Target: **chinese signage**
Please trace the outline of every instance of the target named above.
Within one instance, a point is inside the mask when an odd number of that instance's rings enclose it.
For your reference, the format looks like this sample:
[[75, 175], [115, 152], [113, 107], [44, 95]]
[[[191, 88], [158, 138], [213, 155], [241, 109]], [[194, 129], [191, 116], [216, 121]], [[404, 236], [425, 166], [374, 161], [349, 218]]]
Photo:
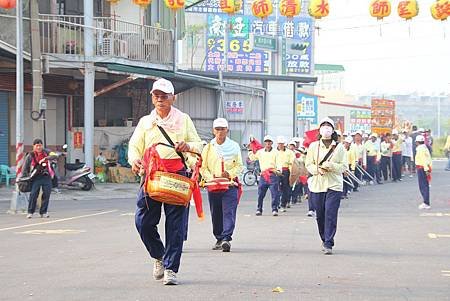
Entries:
[[260, 36], [256, 35], [257, 36], [253, 36], [253, 46], [255, 49], [259, 49], [272, 51], [276, 51], [277, 49], [277, 38], [275, 37]]
[[318, 118], [317, 114], [318, 110], [318, 97], [300, 92], [297, 92], [296, 99], [296, 104], [297, 120], [309, 120], [313, 124], [318, 124]]
[[244, 105], [243, 101], [225, 101], [225, 108], [227, 113], [231, 113], [242, 114], [244, 110]]
[[394, 125], [395, 119], [395, 100], [377, 99], [372, 99], [371, 121], [372, 127], [372, 132], [375, 132], [379, 134], [383, 134], [391, 131]]
[[80, 131], [76, 131], [75, 133], [74, 131], [73, 137], [74, 149], [79, 149], [83, 148], [83, 141], [82, 132]]
[[350, 113], [350, 130], [351, 132], [362, 131], [369, 133], [371, 132], [371, 111], [369, 110], [351, 110]]
[[272, 17], [262, 20], [252, 16], [243, 15], [235, 16], [229, 16], [225, 14], [209, 14], [208, 19], [206, 65], [206, 71], [217, 72], [215, 71], [224, 70], [224, 37], [225, 29], [228, 28], [228, 58], [227, 67], [229, 72], [246, 72], [267, 73], [271, 73], [271, 57], [269, 52], [252, 46], [250, 33], [259, 36], [267, 37], [274, 41], [279, 35], [286, 39], [287, 45], [285, 53], [283, 57], [285, 62], [287, 73], [304, 74], [310, 74], [312, 71], [312, 46], [313, 30], [312, 19], [308, 17], [297, 17], [293, 19], [281, 18], [277, 21]]

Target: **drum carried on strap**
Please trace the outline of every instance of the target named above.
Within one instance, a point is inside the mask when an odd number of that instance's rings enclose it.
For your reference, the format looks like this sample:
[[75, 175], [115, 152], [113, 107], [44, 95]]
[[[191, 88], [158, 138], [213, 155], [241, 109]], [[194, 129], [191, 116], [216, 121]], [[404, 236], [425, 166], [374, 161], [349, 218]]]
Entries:
[[190, 178], [172, 172], [168, 172], [161, 159], [156, 149], [156, 146], [161, 145], [174, 148], [173, 146], [162, 143], [158, 143], [147, 149], [144, 155], [144, 166], [146, 175], [144, 185], [144, 191], [153, 199], [160, 202], [173, 205], [188, 206], [192, 196], [192, 194], [199, 176], [199, 171], [202, 163], [201, 154], [190, 151], [188, 152], [198, 156], [198, 159], [193, 170]]
[[231, 185], [235, 184], [227, 178], [214, 178], [214, 179], [203, 184], [203, 186], [205, 186], [207, 188], [208, 192], [215, 193], [219, 193], [227, 191]]

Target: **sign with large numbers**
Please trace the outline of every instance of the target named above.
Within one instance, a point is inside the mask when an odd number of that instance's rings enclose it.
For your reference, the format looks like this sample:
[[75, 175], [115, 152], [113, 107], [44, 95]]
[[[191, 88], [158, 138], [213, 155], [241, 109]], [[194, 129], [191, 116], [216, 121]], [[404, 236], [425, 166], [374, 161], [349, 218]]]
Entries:
[[296, 99], [296, 106], [297, 120], [309, 120], [313, 124], [318, 124], [318, 96], [307, 94], [303, 92], [297, 92]]
[[371, 112], [368, 108], [367, 110], [351, 110], [350, 113], [350, 130], [351, 132], [362, 131], [369, 133], [371, 132]]
[[208, 21], [206, 58], [206, 71], [216, 71], [223, 70], [224, 66], [224, 39], [225, 29], [228, 29], [228, 71], [233, 72], [246, 72], [267, 73], [271, 73], [271, 57], [270, 52], [252, 47], [250, 32], [256, 36], [268, 37], [276, 40], [280, 35], [287, 41], [285, 53], [283, 59], [287, 73], [300, 74], [311, 74], [312, 70], [313, 27], [312, 18], [303, 16], [291, 19], [283, 18], [279, 18], [278, 23], [274, 17], [270, 17], [264, 20], [251, 16], [243, 15], [233, 16], [229, 16], [225, 14], [208, 14]]
[[379, 99], [372, 99], [371, 118], [372, 132], [375, 132], [379, 134], [390, 133], [394, 126], [395, 120], [395, 100]]

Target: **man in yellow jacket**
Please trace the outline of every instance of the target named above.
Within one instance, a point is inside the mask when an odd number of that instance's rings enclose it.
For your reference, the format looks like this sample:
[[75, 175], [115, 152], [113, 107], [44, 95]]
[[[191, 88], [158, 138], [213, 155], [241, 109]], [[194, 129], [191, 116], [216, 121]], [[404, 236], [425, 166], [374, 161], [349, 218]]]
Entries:
[[423, 204], [419, 205], [419, 209], [430, 209], [430, 200], [429, 183], [431, 179], [432, 162], [431, 157], [429, 150], [425, 144], [425, 137], [422, 135], [418, 135], [415, 140], [416, 146], [416, 151], [415, 162], [417, 171], [419, 187], [420, 192], [423, 198]]
[[254, 155], [253, 151], [249, 153], [249, 159], [253, 161], [259, 160], [261, 171], [261, 176], [258, 185], [258, 199], [256, 215], [261, 217], [263, 210], [263, 201], [268, 189], [270, 189], [272, 201], [271, 205], [272, 209], [272, 216], [278, 216], [279, 196], [279, 176], [281, 173], [281, 164], [277, 160], [277, 150], [273, 148], [273, 137], [267, 134], [264, 138], [264, 148], [259, 150]]
[[[158, 152], [168, 172], [186, 175], [186, 170], [179, 153], [189, 151], [200, 152], [202, 147], [201, 140], [190, 117], [172, 106], [176, 99], [172, 82], [162, 78], [154, 82], [151, 92], [152, 99], [155, 109], [148, 115], [141, 118], [129, 142], [128, 160], [132, 167], [133, 172], [138, 173], [143, 169], [143, 156], [147, 148], [158, 142], [168, 144], [172, 141], [174, 148], [158, 147]], [[165, 221], [165, 245], [161, 240], [157, 227], [160, 221], [163, 203], [149, 197], [141, 186], [137, 198], [137, 207], [135, 217], [136, 227], [145, 246], [154, 261], [153, 276], [155, 280], [163, 280], [163, 285], [178, 285], [177, 276], [182, 252], [185, 229], [184, 223], [186, 216], [186, 207], [164, 203]]]
[[[240, 146], [234, 141], [227, 137], [228, 131], [228, 121], [223, 118], [219, 118], [213, 121], [213, 130], [215, 137], [203, 150], [202, 154], [203, 162], [201, 170], [201, 175], [206, 182], [210, 182], [216, 178], [222, 178], [236, 181], [243, 168]], [[208, 196], [213, 228], [213, 234], [216, 238], [216, 242], [213, 247], [213, 250], [221, 250], [224, 252], [229, 252], [231, 248], [231, 242], [233, 233], [235, 228], [237, 207], [238, 203], [238, 189], [237, 185], [230, 185], [228, 189], [224, 191], [208, 191]]]
[[280, 177], [279, 196], [280, 194], [280, 208], [281, 212], [285, 212], [286, 208], [290, 208], [291, 187], [289, 181], [290, 174], [295, 156], [294, 152], [287, 148], [286, 145], [287, 142], [284, 136], [277, 136], [277, 143], [278, 144], [277, 151], [277, 160], [280, 164], [282, 169], [282, 174]]

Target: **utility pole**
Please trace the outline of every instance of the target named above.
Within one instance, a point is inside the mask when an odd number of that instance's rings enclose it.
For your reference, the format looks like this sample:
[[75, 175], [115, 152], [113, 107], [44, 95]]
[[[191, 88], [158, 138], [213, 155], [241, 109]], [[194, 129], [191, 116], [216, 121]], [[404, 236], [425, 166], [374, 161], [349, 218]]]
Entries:
[[93, 152], [94, 146], [94, 95], [95, 71], [93, 59], [94, 59], [94, 52], [93, 7], [93, 2], [90, 0], [84, 0], [84, 50], [85, 60], [84, 97], [84, 132], [85, 138], [84, 145], [85, 161], [86, 165], [92, 169], [94, 168], [94, 156]]
[[[16, 170], [17, 178], [21, 177], [24, 160], [24, 94], [23, 90], [24, 86], [23, 65], [23, 0], [17, 0], [16, 5]], [[13, 194], [11, 200], [9, 213], [15, 214], [19, 211], [24, 211], [26, 207], [26, 196], [18, 190], [17, 185]]]

